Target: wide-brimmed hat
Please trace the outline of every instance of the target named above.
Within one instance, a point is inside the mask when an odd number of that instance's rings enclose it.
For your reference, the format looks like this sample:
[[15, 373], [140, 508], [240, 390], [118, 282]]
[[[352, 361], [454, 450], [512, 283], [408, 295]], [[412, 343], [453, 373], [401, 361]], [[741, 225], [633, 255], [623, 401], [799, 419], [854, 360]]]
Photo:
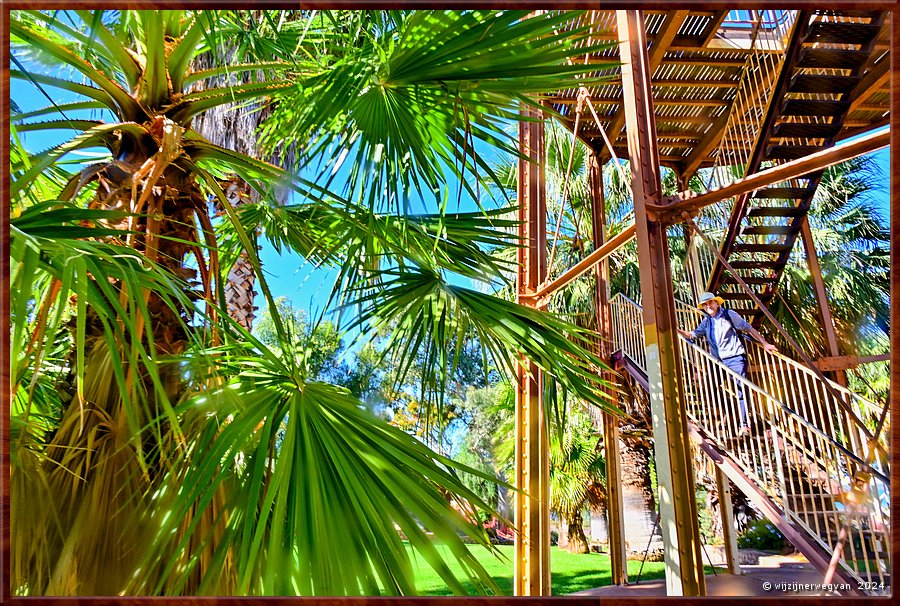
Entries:
[[700, 296], [696, 305], [701, 308], [706, 303], [712, 300], [717, 301], [720, 305], [724, 305], [724, 299], [709, 292], [703, 292]]

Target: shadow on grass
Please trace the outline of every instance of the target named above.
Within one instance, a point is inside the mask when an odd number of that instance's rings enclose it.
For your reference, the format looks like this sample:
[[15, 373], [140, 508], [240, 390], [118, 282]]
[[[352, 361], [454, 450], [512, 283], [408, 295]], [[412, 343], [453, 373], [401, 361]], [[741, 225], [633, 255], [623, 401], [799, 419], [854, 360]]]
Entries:
[[[553, 595], [563, 595], [612, 584], [609, 556], [605, 554], [573, 554], [555, 548], [551, 549], [551, 589]], [[500, 595], [511, 596], [513, 592], [513, 553], [511, 547], [502, 551], [508, 560], [500, 561], [487, 554], [479, 559], [500, 590]], [[416, 583], [421, 596], [449, 596], [453, 594], [440, 578], [427, 566], [417, 568]], [[641, 582], [665, 578], [664, 564], [660, 562], [645, 562], [640, 576]], [[627, 565], [629, 582], [634, 583], [642, 566], [640, 560], [628, 560]], [[475, 586], [470, 582], [463, 582], [467, 595], [478, 595]], [[713, 574], [713, 568], [705, 566], [706, 574]]]

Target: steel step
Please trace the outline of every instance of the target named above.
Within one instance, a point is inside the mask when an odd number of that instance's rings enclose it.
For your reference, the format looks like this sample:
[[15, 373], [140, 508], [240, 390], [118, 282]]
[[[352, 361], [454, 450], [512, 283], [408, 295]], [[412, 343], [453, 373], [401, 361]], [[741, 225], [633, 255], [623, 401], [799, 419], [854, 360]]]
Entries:
[[774, 260], [763, 260], [741, 261], [735, 260], [728, 263], [735, 269], [753, 269], [770, 270], [779, 266], [780, 264]]
[[783, 122], [776, 125], [773, 129], [772, 138], [811, 138], [832, 139], [841, 131], [841, 124], [835, 123], [793, 123]]
[[850, 105], [849, 101], [795, 99], [787, 99], [782, 104], [780, 114], [786, 116], [806, 116], [837, 117], [842, 115], [848, 110]]
[[768, 235], [787, 236], [796, 234], [799, 230], [791, 226], [763, 226], [752, 225], [748, 226], [744, 226], [741, 230], [741, 235]]
[[862, 66], [868, 59], [869, 53], [856, 50], [830, 49], [820, 48], [805, 48], [800, 51], [800, 57], [796, 67], [803, 68], [821, 68], [844, 69], [854, 70]]
[[822, 75], [800, 74], [796, 74], [792, 78], [788, 86], [788, 93], [828, 93], [832, 94], [847, 93], [851, 92], [860, 81], [860, 77], [855, 76]]
[[803, 216], [807, 213], [807, 209], [804, 207], [799, 207], [793, 206], [791, 207], [757, 207], [749, 209], [747, 213], [747, 217], [798, 217]]
[[846, 22], [827, 22], [819, 21], [810, 25], [804, 41], [808, 43], [832, 43], [865, 45], [878, 35], [882, 27], [878, 24], [869, 24]]
[[815, 190], [808, 188], [793, 188], [784, 187], [780, 188], [769, 188], [757, 190], [752, 197], [766, 199], [790, 199], [795, 200], [804, 199], [813, 195]]
[[797, 145], [769, 145], [766, 151], [766, 159], [784, 159], [791, 160], [806, 157], [825, 148], [821, 146]]
[[743, 244], [738, 244], [733, 247], [733, 252], [765, 253], [780, 253], [788, 251], [792, 248], [792, 244], [757, 244], [741, 243]]
[[[720, 292], [719, 294], [723, 299], [730, 300], [740, 300], [753, 301], [753, 297], [746, 293], [734, 293], [725, 291], [727, 292]], [[758, 298], [762, 297], [764, 293], [757, 293], [759, 292], [753, 294]]]
[[[773, 282], [774, 278], [770, 277], [741, 276], [742, 280], [749, 285], [767, 285]], [[723, 277], [723, 283], [734, 284], [738, 284], [737, 278], [729, 274]]]
[[872, 20], [878, 19], [881, 15], [881, 11], [869, 9], [867, 10], [856, 10], [834, 9], [819, 9], [815, 11], [815, 15], [826, 16], [864, 18], [868, 18]]

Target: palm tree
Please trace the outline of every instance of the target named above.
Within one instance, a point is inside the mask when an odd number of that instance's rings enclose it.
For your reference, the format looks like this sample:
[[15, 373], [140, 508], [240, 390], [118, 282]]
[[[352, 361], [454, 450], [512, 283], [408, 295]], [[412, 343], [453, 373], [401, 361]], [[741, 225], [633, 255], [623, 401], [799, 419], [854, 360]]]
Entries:
[[550, 500], [552, 509], [567, 526], [566, 549], [573, 553], [590, 553], [590, 547], [583, 529], [583, 511], [588, 508], [595, 510], [606, 504], [606, 494], [604, 489], [606, 464], [600, 450], [601, 440], [593, 430], [593, 424], [587, 415], [573, 410], [563, 417], [565, 424], [561, 432], [551, 432]]
[[[418, 351], [439, 371], [422, 379], [440, 391], [455, 363], [451, 336], [474, 332], [498, 367], [510, 372], [523, 354], [581, 398], [603, 405], [601, 386], [590, 370], [600, 362], [575, 342], [589, 334], [575, 325], [448, 281], [450, 274], [496, 282], [505, 269], [486, 249], [513, 243], [501, 211], [449, 214], [440, 197], [453, 173], [470, 193], [493, 177], [474, 140], [516, 153], [501, 127], [532, 96], [565, 88], [568, 77], [585, 70], [566, 61], [585, 47], [560, 43], [556, 30], [573, 15], [527, 17], [525, 12], [302, 13], [285, 23], [264, 12], [257, 16], [270, 27], [246, 28], [247, 14], [215, 11], [13, 12], [9, 15], [14, 78], [64, 91], [73, 99], [13, 115], [11, 262], [12, 323], [11, 580], [15, 593], [30, 595], [211, 594], [413, 594], [411, 560], [395, 527], [458, 594], [465, 591], [425, 532], [446, 543], [479, 589], [491, 590], [490, 579], [462, 542], [460, 532], [488, 547], [485, 533], [451, 508], [445, 495], [489, 509], [454, 473], [457, 465], [371, 415], [345, 390], [310, 377], [289, 326], [272, 314], [280, 346], [268, 347], [225, 313], [225, 283], [236, 258], [245, 255], [272, 310], [277, 310], [256, 255], [259, 238], [339, 271], [332, 300], [359, 310], [356, 327], [366, 336], [393, 325], [388, 342], [407, 369]], [[301, 142], [300, 175], [292, 175], [258, 158], [213, 144], [193, 127], [205, 112], [230, 103], [264, 103], [278, 100], [263, 128], [270, 151]], [[221, 49], [223, 40], [248, 42], [251, 62], [191, 69], [196, 56]], [[41, 153], [27, 153], [19, 133], [73, 129], [74, 137]], [[240, 209], [233, 208], [222, 186], [236, 173], [256, 194]], [[406, 214], [411, 195], [435, 193], [438, 211], [420, 217]], [[67, 153], [101, 148], [107, 157], [88, 165], [67, 163]], [[226, 73], [255, 77], [192, 91], [192, 85]], [[291, 189], [301, 202], [285, 206], [273, 203], [277, 188]]]

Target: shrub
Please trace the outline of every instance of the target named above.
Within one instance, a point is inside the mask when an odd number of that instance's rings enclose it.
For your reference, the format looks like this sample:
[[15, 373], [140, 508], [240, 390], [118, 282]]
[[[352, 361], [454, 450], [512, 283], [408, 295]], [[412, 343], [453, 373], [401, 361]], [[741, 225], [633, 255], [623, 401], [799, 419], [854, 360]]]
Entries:
[[781, 551], [785, 545], [785, 541], [784, 537], [776, 527], [767, 520], [762, 519], [752, 521], [738, 537], [737, 542], [739, 548], [777, 551]]

